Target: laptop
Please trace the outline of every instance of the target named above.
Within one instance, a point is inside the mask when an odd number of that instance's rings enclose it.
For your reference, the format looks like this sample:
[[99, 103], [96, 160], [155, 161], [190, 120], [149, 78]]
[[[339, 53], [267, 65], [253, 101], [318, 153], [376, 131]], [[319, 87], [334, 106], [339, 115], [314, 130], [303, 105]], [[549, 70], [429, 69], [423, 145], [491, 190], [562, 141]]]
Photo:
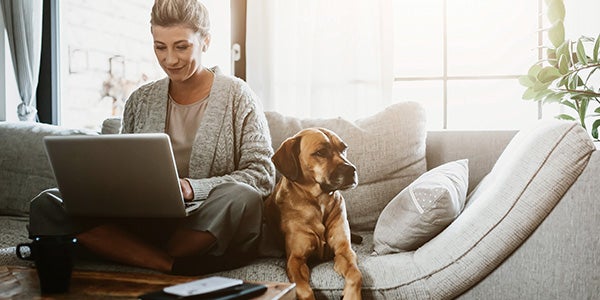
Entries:
[[144, 133], [142, 134], [130, 134], [49, 136], [44, 137], [45, 149], [68, 214], [80, 216], [109, 217], [145, 217], [149, 218], [172, 217], [184, 217], [198, 210], [203, 201], [185, 202], [181, 191], [177, 170], [169, 136], [163, 133]]

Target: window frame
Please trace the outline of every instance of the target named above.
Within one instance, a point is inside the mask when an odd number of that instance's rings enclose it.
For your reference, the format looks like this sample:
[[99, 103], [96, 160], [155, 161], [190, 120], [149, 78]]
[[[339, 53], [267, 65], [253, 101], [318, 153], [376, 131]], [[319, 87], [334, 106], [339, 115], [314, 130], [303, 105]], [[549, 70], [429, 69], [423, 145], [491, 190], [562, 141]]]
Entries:
[[58, 59], [59, 55], [58, 51], [59, 29], [59, 5], [58, 0], [43, 0], [42, 42], [41, 45], [40, 69], [36, 94], [38, 117], [40, 122], [55, 125], [59, 125], [59, 76], [59, 63]]
[[[495, 80], [512, 79], [516, 80], [524, 74], [506, 75], [490, 75], [456, 76], [448, 76], [448, 48], [447, 31], [448, 23], [447, 12], [448, 14], [447, 4], [448, 0], [442, 0], [443, 6], [442, 8], [443, 12], [442, 24], [443, 28], [442, 40], [443, 62], [442, 76], [398, 76], [394, 75], [394, 83], [399, 82], [422, 81], [442, 81], [442, 110], [443, 114], [442, 129], [448, 129], [448, 82], [456, 80]], [[538, 18], [537, 22], [538, 32], [537, 34], [538, 60], [543, 59], [543, 33], [542, 29], [544, 25], [543, 14], [543, 0], [538, 0], [538, 6], [537, 10]], [[542, 119], [542, 103], [538, 101], [537, 108], [537, 118]]]

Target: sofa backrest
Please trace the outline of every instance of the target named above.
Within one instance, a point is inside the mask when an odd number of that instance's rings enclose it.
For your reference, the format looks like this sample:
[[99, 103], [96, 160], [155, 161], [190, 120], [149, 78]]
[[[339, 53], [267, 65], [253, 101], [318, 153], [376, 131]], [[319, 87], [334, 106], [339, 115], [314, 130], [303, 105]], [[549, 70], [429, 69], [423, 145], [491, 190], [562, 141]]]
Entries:
[[498, 130], [461, 131], [449, 130], [440, 130], [427, 132], [426, 151], [427, 169], [429, 170], [448, 162], [463, 159], [469, 159], [469, 183], [468, 192], [472, 191], [489, 172], [506, 147], [518, 131], [514, 130], [508, 130], [504, 131]]
[[26, 122], [0, 122], [0, 169], [0, 215], [8, 215], [27, 216], [29, 209], [29, 201], [40, 192], [49, 188], [56, 187], [56, 183], [43, 146], [43, 137], [49, 135], [73, 135], [77, 134], [96, 135], [94, 131], [82, 129], [73, 129], [40, 123]]

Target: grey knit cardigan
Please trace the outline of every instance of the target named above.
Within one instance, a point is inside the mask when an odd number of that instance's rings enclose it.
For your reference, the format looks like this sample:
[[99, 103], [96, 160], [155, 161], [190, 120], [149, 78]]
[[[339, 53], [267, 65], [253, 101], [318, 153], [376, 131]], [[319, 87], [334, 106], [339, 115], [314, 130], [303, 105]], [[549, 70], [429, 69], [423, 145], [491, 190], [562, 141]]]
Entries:
[[[211, 190], [218, 185], [227, 182], [240, 182], [254, 187], [264, 198], [271, 192], [274, 184], [275, 169], [271, 159], [273, 152], [268, 124], [258, 98], [244, 81], [217, 73], [209, 96], [205, 113], [202, 119], [192, 147], [189, 169], [189, 180], [194, 192], [194, 200], [206, 199]], [[144, 85], [132, 93], [125, 104], [121, 133], [142, 133], [165, 132], [169, 79], [164, 79]]]

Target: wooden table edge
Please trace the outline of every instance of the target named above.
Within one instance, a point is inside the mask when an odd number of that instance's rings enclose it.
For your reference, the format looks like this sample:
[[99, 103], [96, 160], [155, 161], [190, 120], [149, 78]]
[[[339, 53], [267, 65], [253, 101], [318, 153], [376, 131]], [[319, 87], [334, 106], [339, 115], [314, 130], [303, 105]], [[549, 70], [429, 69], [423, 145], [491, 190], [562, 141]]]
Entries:
[[[156, 273], [137, 273], [126, 271], [101, 271], [74, 269], [72, 277], [72, 283], [86, 280], [111, 281], [145, 285], [150, 285], [155, 286], [154, 290], [158, 290], [163, 287], [176, 284], [188, 282], [199, 279], [207, 276], [184, 276]], [[9, 282], [21, 279], [31, 280], [33, 274], [36, 282], [28, 285], [24, 284], [17, 284], [12, 286], [16, 289], [30, 286], [38, 287], [37, 294], [39, 299], [60, 299], [73, 298], [66, 294], [59, 294], [48, 297], [39, 295], [39, 287], [34, 267], [7, 265], [9, 266], [0, 266], [0, 288], [3, 281]], [[261, 295], [251, 299], [295, 299], [295, 283], [283, 282], [274, 282], [246, 281], [248, 282], [266, 285], [268, 290]], [[151, 290], [140, 291], [137, 295], [126, 295], [110, 294], [106, 295], [107, 298], [112, 297], [116, 299], [135, 299], [142, 294]], [[9, 286], [5, 286], [0, 292], [0, 298], [7, 297], [11, 298], [11, 290], [4, 290]], [[101, 294], [83, 293], [82, 296], [101, 296]], [[19, 290], [13, 290], [16, 294], [12, 296], [19, 295]], [[85, 289], [82, 286], [79, 290]]]

